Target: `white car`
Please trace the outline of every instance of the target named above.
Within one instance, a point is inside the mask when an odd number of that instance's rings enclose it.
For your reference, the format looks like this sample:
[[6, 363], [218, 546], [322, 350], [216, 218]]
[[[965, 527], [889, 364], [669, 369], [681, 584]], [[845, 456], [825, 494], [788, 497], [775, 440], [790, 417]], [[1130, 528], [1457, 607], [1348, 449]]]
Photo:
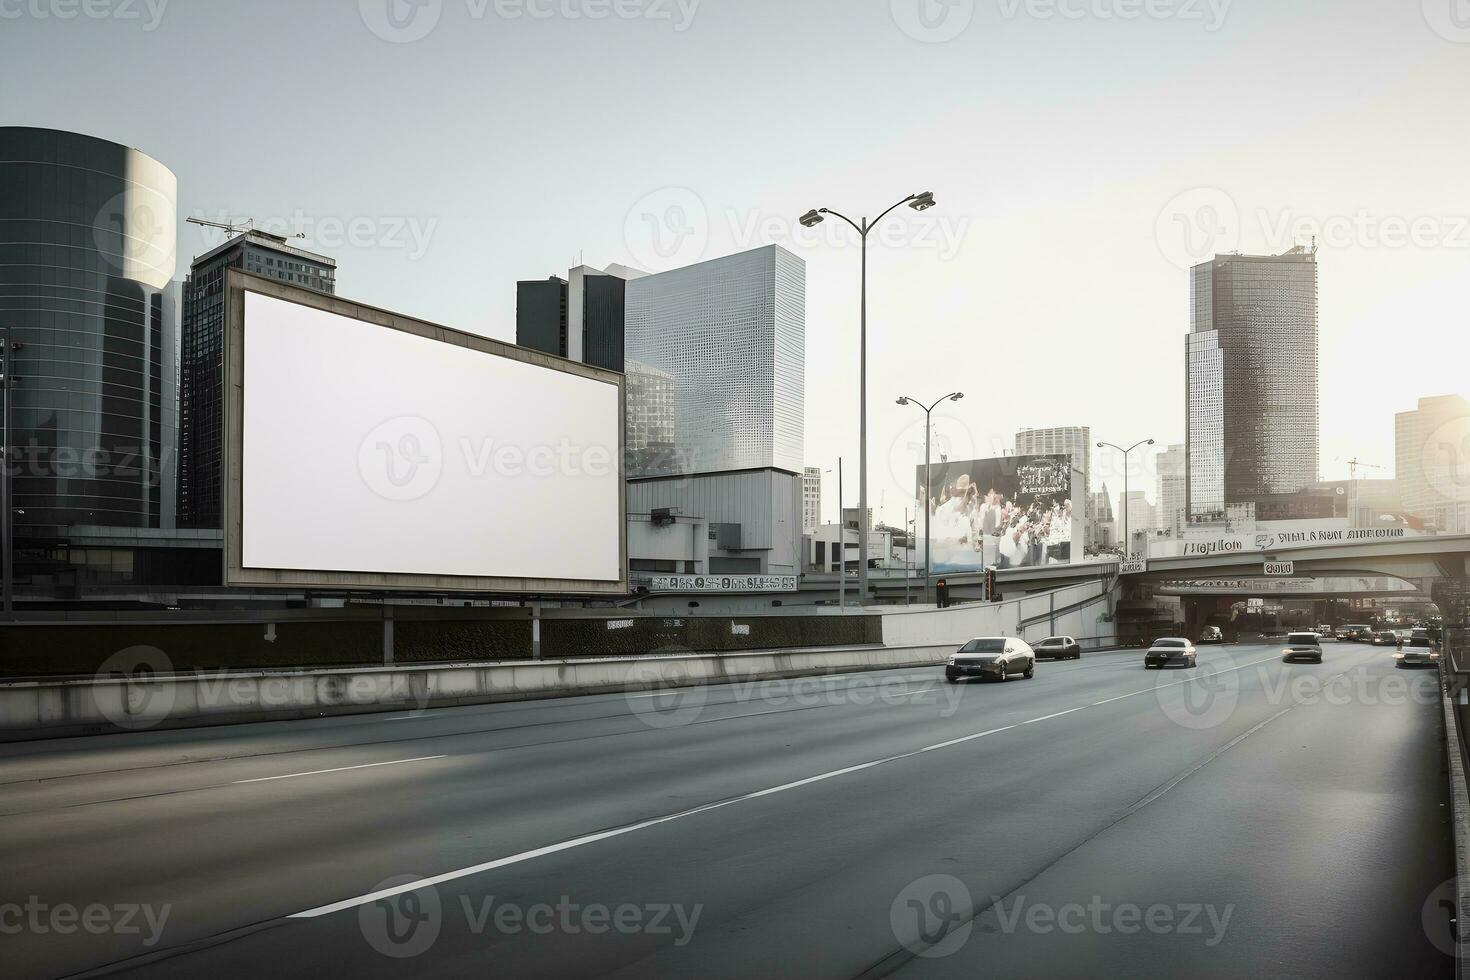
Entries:
[[948, 660], [945, 670], [946, 681], [957, 684], [962, 678], [975, 677], [1004, 681], [1016, 673], [1028, 679], [1033, 676], [1036, 663], [1036, 654], [1026, 642], [1016, 637], [977, 637], [964, 644]]
[[1160, 668], [1173, 664], [1189, 668], [1197, 667], [1197, 649], [1187, 638], [1167, 637], [1156, 639], [1146, 653], [1144, 665], [1146, 669]]

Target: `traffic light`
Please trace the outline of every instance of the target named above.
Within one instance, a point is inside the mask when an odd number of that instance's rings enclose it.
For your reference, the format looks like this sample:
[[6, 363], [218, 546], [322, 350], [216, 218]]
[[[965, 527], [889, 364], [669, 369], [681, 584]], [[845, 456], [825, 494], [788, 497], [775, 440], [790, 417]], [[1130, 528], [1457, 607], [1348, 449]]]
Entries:
[[987, 567], [985, 571], [984, 587], [985, 595], [987, 601], [999, 601], [1001, 598], [997, 590], [996, 575], [996, 569], [993, 567]]

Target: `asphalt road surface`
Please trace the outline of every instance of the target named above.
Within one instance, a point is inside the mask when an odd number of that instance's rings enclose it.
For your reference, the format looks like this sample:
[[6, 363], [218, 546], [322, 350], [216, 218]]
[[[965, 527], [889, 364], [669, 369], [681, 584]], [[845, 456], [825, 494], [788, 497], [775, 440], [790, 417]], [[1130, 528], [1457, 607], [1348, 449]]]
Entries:
[[634, 696], [618, 695], [0, 746], [0, 952], [7, 977], [51, 977], [96, 971], [148, 977], [624, 976], [1448, 976], [1446, 896], [1454, 868], [1435, 673], [1393, 670], [1391, 650], [1328, 642], [1324, 665], [1283, 665], [1276, 646], [1205, 648], [1197, 670], [1144, 671], [1140, 651], [1091, 654], [1076, 662], [1041, 663], [1033, 679], [946, 686], [940, 669], [900, 670]]

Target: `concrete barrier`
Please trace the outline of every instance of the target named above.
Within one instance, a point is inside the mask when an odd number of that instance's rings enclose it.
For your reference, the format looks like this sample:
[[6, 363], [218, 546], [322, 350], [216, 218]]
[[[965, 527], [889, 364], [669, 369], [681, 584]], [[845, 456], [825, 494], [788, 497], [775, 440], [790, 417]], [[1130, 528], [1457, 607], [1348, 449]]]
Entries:
[[948, 642], [799, 649], [718, 654], [685, 654], [630, 658], [385, 666], [286, 671], [202, 672], [167, 674], [139, 678], [27, 679], [0, 682], [0, 742], [145, 729], [212, 725], [654, 689], [725, 682], [787, 678], [941, 663], [954, 649]]

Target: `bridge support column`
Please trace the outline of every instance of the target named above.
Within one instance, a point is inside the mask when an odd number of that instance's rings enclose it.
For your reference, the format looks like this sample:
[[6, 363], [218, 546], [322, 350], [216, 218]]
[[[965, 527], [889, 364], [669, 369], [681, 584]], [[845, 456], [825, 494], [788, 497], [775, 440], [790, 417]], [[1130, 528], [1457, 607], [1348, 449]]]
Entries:
[[1431, 597], [1443, 618], [1444, 636], [1442, 649], [1447, 655], [1453, 654], [1456, 664], [1470, 663], [1470, 562], [1465, 561], [1441, 562], [1441, 575], [1432, 582]]

